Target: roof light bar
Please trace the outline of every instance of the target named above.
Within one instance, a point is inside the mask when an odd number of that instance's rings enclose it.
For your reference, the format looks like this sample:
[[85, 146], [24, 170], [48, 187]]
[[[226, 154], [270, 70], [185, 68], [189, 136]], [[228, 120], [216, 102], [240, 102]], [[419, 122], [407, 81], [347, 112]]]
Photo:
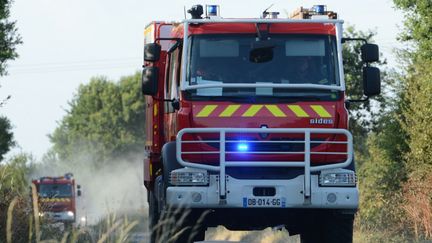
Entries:
[[326, 6], [324, 5], [314, 5], [313, 8], [314, 11], [319, 14], [324, 15], [326, 10]]
[[220, 6], [218, 5], [206, 5], [206, 17], [209, 18], [220, 17]]

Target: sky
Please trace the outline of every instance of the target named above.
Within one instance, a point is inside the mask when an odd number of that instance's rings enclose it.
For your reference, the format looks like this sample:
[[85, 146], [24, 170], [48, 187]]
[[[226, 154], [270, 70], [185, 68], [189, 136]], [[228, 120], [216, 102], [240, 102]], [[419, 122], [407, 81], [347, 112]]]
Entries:
[[141, 70], [143, 47], [143, 30], [147, 23], [154, 20], [177, 21], [184, 19], [184, 8], [188, 9], [195, 4], [219, 4], [221, 16], [227, 18], [250, 17], [259, 17], [261, 12], [272, 4], [274, 4], [270, 10], [281, 12], [281, 17], [285, 17], [285, 12], [290, 12], [301, 6], [310, 7], [316, 4], [325, 4], [329, 10], [337, 11], [340, 19], [345, 20], [345, 24], [354, 25], [359, 30], [365, 31], [371, 29], [377, 31], [376, 42], [391, 66], [395, 66], [397, 62], [391, 50], [401, 45], [395, 40], [402, 27], [403, 15], [394, 9], [391, 0], [329, 0], [325, 1], [297, 0], [283, 1], [279, 0], [267, 1], [257, 0], [241, 1], [225, 0], [202, 2], [186, 0], [160, 0], [156, 1], [138, 0], [15, 0], [11, 9], [11, 19], [17, 21], [17, 26], [24, 43], [16, 49], [20, 56], [17, 60], [9, 62], [8, 76], [0, 77], [0, 100], [9, 95], [13, 97], [0, 109], [0, 114], [8, 117], [12, 121], [14, 136], [19, 145], [8, 154], [9, 157], [21, 152], [31, 153], [39, 160], [51, 146], [48, 136], [53, 132], [69, 108], [68, 103], [75, 95], [78, 87], [89, 82], [92, 77], [104, 76], [114, 81]]

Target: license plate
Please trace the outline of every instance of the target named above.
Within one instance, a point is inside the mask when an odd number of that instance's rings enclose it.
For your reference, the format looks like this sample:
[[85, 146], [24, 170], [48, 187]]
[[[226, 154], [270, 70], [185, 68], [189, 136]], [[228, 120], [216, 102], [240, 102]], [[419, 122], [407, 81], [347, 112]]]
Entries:
[[286, 202], [285, 198], [273, 197], [253, 197], [247, 198], [249, 197], [244, 197], [243, 200], [243, 207], [285, 207]]

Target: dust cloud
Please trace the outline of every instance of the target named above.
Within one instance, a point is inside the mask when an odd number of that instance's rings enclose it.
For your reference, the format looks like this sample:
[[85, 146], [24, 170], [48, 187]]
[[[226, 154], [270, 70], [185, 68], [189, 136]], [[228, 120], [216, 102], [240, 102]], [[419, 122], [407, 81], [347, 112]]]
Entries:
[[[148, 215], [147, 193], [143, 183], [143, 155], [126, 156], [127, 160], [120, 160], [110, 161], [101, 165], [95, 165], [91, 156], [81, 155], [72, 161], [52, 164], [48, 163], [38, 168], [31, 178], [35, 179], [44, 176], [60, 176], [69, 172], [73, 173], [77, 185], [81, 185], [82, 196], [77, 198], [77, 223], [84, 226], [91, 226], [106, 218], [110, 214], [124, 215], [125, 214], [139, 216], [145, 220]], [[273, 230], [269, 228], [261, 231], [230, 231], [221, 226], [216, 228], [209, 228], [206, 233], [206, 240], [223, 240], [254, 243], [265, 243], [269, 242], [276, 243], [292, 243], [300, 241], [298, 236], [290, 236], [286, 230]], [[86, 221], [81, 221], [82, 216], [86, 218]]]
[[112, 214], [119, 216], [122, 214], [136, 215], [142, 215], [146, 218], [148, 204], [147, 203], [147, 193], [143, 183], [143, 155], [125, 156], [126, 160], [118, 160], [108, 161], [103, 164], [94, 164], [91, 156], [82, 155], [70, 161], [52, 164], [47, 163], [36, 170], [32, 177], [34, 179], [44, 176], [61, 176], [69, 172], [73, 173], [76, 185], [80, 185], [82, 194], [81, 197], [77, 197], [77, 223], [83, 225], [92, 225], [105, 218], [107, 215]]
[[147, 212], [147, 206], [146, 191], [143, 185], [142, 173], [142, 160], [133, 162], [127, 161], [116, 161], [108, 166], [105, 166], [91, 172], [85, 171], [81, 172], [76, 178], [81, 186], [82, 194], [78, 204], [80, 208], [77, 209], [87, 218], [88, 223], [92, 224], [101, 219], [106, 215], [110, 213], [120, 213], [129, 214]]

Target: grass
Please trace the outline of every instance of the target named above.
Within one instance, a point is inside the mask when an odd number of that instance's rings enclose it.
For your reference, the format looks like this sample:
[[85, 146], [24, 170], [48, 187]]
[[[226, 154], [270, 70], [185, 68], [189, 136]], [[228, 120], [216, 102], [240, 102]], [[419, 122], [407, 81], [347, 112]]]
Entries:
[[[0, 165], [0, 229], [0, 242], [10, 243], [15, 242], [25, 242], [34, 243], [47, 242], [66, 243], [89, 242], [111, 242], [115, 243], [128, 242], [135, 232], [145, 232], [144, 225], [147, 223], [143, 212], [135, 213], [135, 215], [115, 213], [107, 213], [107, 217], [94, 226], [77, 228], [71, 230], [61, 231], [52, 229], [38, 218], [38, 206], [35, 187], [32, 188], [32, 204], [28, 203], [29, 199], [28, 185], [25, 179], [25, 169], [23, 164], [17, 164]], [[290, 237], [286, 231], [275, 231], [271, 229], [260, 231], [229, 231], [221, 227], [207, 230], [207, 240], [220, 240], [243, 241], [251, 243], [257, 243], [270, 242], [274, 243], [283, 242], [299, 242], [298, 236]], [[406, 220], [414, 223], [418, 223], [425, 232], [430, 232], [431, 213], [430, 204], [424, 204], [430, 200], [431, 190], [426, 186], [419, 189], [408, 188], [412, 193], [407, 195], [410, 208], [405, 208], [408, 212], [412, 212]], [[187, 220], [188, 212], [181, 212], [185, 214], [176, 219], [169, 214], [164, 214], [153, 230], [159, 234], [160, 242], [171, 242], [182, 234], [191, 232], [190, 237], [199, 230], [194, 225], [184, 226]], [[371, 242], [432, 242], [422, 234], [418, 234], [416, 239], [414, 231], [409, 235], [404, 235], [391, 229], [362, 231], [357, 229], [354, 234], [354, 243]], [[204, 220], [205, 214], [201, 218], [197, 218], [198, 222]], [[180, 212], [171, 211], [171, 213], [179, 214]], [[425, 184], [430, 185], [431, 179]]]
[[206, 211], [197, 218], [192, 215], [190, 210], [186, 209], [176, 208], [171, 208], [161, 215], [159, 220], [157, 224], [151, 230], [156, 234], [156, 238], [158, 242], [163, 243], [167, 243], [172, 242], [182, 237], [187, 237], [186, 241], [192, 240], [200, 231], [200, 226], [209, 212]]
[[7, 217], [7, 221], [6, 226], [7, 224], [6, 231], [6, 239], [7, 243], [12, 243], [12, 216], [13, 210], [18, 200], [17, 197], [15, 197], [10, 204], [8, 208]]
[[355, 232], [354, 230], [353, 242], [356, 243], [410, 243], [417, 243], [428, 242], [426, 241], [419, 241], [414, 239], [410, 237], [405, 236], [401, 234], [395, 234], [394, 232], [386, 231], [366, 231], [356, 230]]
[[[32, 184], [32, 212], [34, 213], [28, 215], [28, 220], [29, 228], [27, 242], [32, 243], [68, 243], [89, 242], [106, 243], [110, 242], [115, 243], [120, 243], [127, 242], [131, 231], [139, 224], [139, 220], [129, 220], [126, 215], [117, 218], [116, 214], [109, 214], [107, 217], [91, 228], [76, 228], [69, 230], [65, 230], [62, 232], [46, 222], [40, 221], [38, 207], [36, 192], [36, 188]], [[14, 216], [14, 210], [19, 201], [19, 197], [17, 195], [10, 203], [8, 208], [6, 224], [6, 242], [11, 243], [19, 241], [14, 238], [14, 226], [21, 226], [13, 222]], [[92, 232], [99, 232], [97, 240], [93, 240]], [[26, 242], [21, 239], [19, 242]]]
[[[106, 243], [118, 243], [129, 242], [131, 236], [135, 230], [143, 231], [144, 229], [139, 227], [146, 223], [143, 215], [139, 215], [129, 216], [125, 214], [119, 216], [115, 213], [111, 213], [104, 219], [99, 221], [95, 226], [89, 227], [76, 228], [69, 231], [59, 232], [50, 232], [49, 228], [44, 223], [39, 221], [37, 214], [30, 214], [28, 220], [29, 228], [27, 242], [31, 243], [79, 243], [83, 242]], [[290, 236], [286, 230], [275, 230], [268, 228], [262, 231], [230, 231], [222, 227], [208, 229], [206, 240], [219, 240], [236, 241], [252, 243], [291, 243], [300, 242], [299, 236]], [[189, 211], [181, 211], [171, 210], [169, 214], [164, 214], [159, 222], [153, 230], [159, 234], [159, 242], [167, 243], [171, 242], [185, 232], [193, 232], [188, 236], [192, 237], [197, 230], [194, 226], [184, 226], [189, 214]], [[431, 242], [423, 239], [413, 239], [407, 236], [395, 234], [395, 232], [385, 231], [362, 231], [358, 229], [354, 233], [354, 243], [359, 243], [368, 242], [372, 243], [377, 242], [401, 243], [410, 242], [416, 243]], [[13, 221], [15, 210], [20, 201], [19, 197], [15, 197], [10, 203], [7, 212], [7, 216], [6, 233], [7, 243], [18, 242], [26, 242], [22, 240], [17, 241], [14, 237]], [[204, 213], [196, 222], [198, 223], [204, 219], [206, 215]], [[178, 215], [181, 213], [180, 217], [171, 217], [175, 214]]]

